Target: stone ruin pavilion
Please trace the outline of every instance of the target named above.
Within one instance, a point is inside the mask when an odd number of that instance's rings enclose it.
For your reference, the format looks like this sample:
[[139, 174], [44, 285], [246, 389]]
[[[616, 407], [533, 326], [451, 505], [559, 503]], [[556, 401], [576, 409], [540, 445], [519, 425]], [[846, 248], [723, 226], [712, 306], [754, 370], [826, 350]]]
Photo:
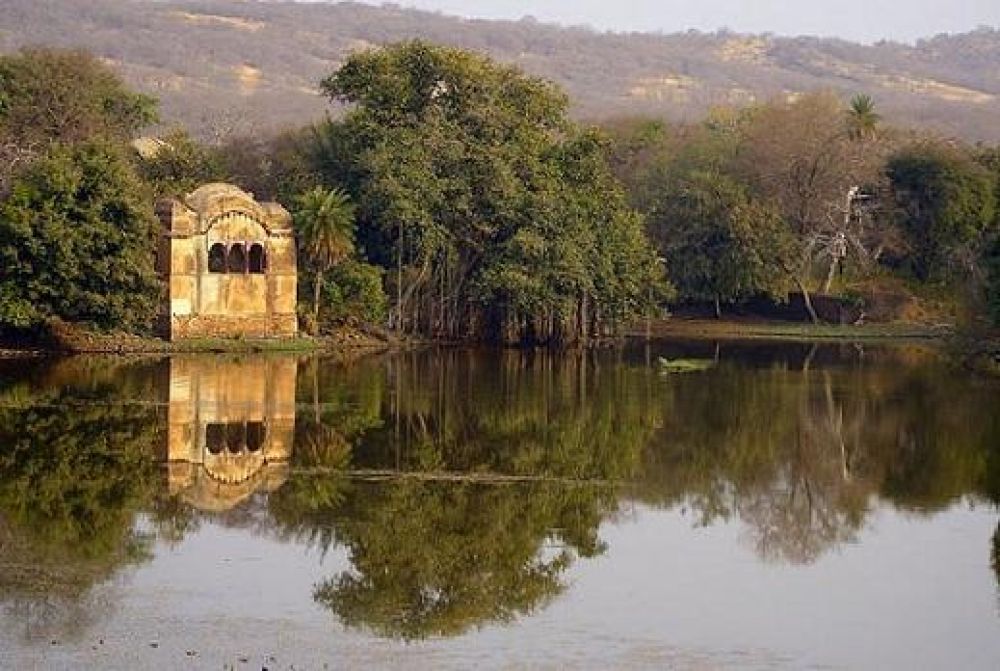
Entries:
[[164, 230], [157, 249], [157, 268], [166, 285], [166, 298], [161, 309], [161, 329], [170, 340], [199, 337], [291, 337], [297, 334], [297, 268], [295, 243], [290, 215], [279, 203], [258, 203], [251, 195], [232, 185], [217, 183], [202, 186], [182, 199], [160, 200], [156, 209]]

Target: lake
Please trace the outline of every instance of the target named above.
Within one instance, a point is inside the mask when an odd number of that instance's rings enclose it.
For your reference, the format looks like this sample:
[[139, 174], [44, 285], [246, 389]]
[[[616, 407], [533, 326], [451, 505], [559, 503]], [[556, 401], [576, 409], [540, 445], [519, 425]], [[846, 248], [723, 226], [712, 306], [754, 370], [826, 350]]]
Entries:
[[1000, 669], [1000, 383], [954, 369], [932, 349], [918, 345], [656, 342], [585, 354], [439, 349], [373, 357], [346, 365], [321, 357], [263, 355], [0, 360], [0, 668], [134, 668], [285, 669], [364, 668]]

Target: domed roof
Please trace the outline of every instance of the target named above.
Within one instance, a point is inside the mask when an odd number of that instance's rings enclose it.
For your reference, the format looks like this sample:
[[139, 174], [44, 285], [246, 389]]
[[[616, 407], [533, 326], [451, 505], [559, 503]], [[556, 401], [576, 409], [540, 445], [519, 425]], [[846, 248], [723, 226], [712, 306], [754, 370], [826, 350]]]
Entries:
[[206, 212], [212, 204], [220, 200], [233, 198], [246, 201], [251, 204], [256, 204], [253, 195], [246, 192], [233, 184], [223, 183], [210, 183], [201, 186], [184, 198], [185, 204], [196, 212]]
[[228, 483], [219, 481], [203, 468], [199, 468], [195, 475], [193, 483], [180, 492], [182, 500], [200, 511], [218, 513], [232, 510], [258, 492], [269, 493], [276, 491], [288, 480], [289, 468], [285, 462], [275, 464], [267, 464], [250, 478], [241, 482]]

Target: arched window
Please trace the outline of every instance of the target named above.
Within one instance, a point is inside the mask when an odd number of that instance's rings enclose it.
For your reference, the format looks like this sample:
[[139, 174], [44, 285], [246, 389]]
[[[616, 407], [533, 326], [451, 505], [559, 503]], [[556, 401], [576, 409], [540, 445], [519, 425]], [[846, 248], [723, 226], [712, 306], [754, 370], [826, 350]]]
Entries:
[[247, 269], [247, 262], [245, 248], [242, 243], [232, 244], [229, 250], [227, 268], [230, 273], [245, 273]]
[[225, 244], [217, 243], [211, 246], [208, 257], [208, 269], [210, 273], [225, 273], [227, 264]]
[[250, 247], [249, 256], [249, 273], [261, 274], [266, 271], [266, 253], [263, 245], [256, 243]]
[[266, 437], [266, 428], [263, 422], [258, 422], [254, 421], [247, 424], [247, 448], [251, 453], [255, 453], [262, 449], [264, 445]]
[[207, 448], [211, 454], [216, 455], [220, 454], [224, 450], [226, 439], [226, 429], [225, 425], [217, 423], [209, 423], [206, 427], [206, 444]]
[[246, 446], [246, 424], [242, 422], [232, 422], [227, 425], [227, 445], [230, 453], [234, 454], [238, 454], [245, 450]]

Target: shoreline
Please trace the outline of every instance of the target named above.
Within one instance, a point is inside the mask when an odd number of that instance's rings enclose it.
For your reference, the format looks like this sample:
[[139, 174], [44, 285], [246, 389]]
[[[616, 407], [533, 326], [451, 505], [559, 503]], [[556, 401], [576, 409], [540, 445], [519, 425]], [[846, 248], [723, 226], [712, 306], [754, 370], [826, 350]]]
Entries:
[[[321, 354], [351, 359], [416, 346], [457, 346], [482, 344], [420, 340], [397, 340], [391, 335], [375, 335], [353, 328], [342, 328], [332, 334], [320, 337], [272, 338], [202, 338], [174, 341], [124, 334], [99, 334], [77, 331], [63, 332], [48, 341], [0, 342], [0, 359], [84, 355], [144, 356], [157, 355], [210, 354]], [[654, 320], [648, 327], [641, 322], [626, 330], [622, 339], [639, 340], [649, 337], [655, 340], [725, 340], [795, 342], [844, 342], [875, 341], [919, 342], [944, 346], [972, 361], [984, 362], [1000, 369], [1000, 336], [971, 337], [963, 334], [950, 325], [935, 325], [902, 323], [846, 325], [758, 320], [682, 318]]]
[[54, 338], [32, 341], [28, 340], [0, 343], [0, 359], [87, 355], [137, 356], [196, 354], [323, 354], [339, 356], [348, 359], [384, 352], [403, 345], [391, 338], [380, 338], [353, 328], [343, 328], [329, 335], [318, 337], [303, 336], [294, 338], [203, 338], [169, 341], [163, 339], [125, 334], [100, 334], [78, 331], [62, 331]]
[[[652, 321], [648, 333], [652, 339], [666, 338], [795, 341], [801, 342], [828, 341], [900, 341], [947, 342], [955, 337], [956, 331], [952, 325], [935, 325], [904, 323], [875, 323], [859, 325], [821, 324], [759, 320], [675, 318]], [[646, 338], [647, 332], [645, 324], [640, 322], [628, 331], [628, 336], [634, 338]]]

